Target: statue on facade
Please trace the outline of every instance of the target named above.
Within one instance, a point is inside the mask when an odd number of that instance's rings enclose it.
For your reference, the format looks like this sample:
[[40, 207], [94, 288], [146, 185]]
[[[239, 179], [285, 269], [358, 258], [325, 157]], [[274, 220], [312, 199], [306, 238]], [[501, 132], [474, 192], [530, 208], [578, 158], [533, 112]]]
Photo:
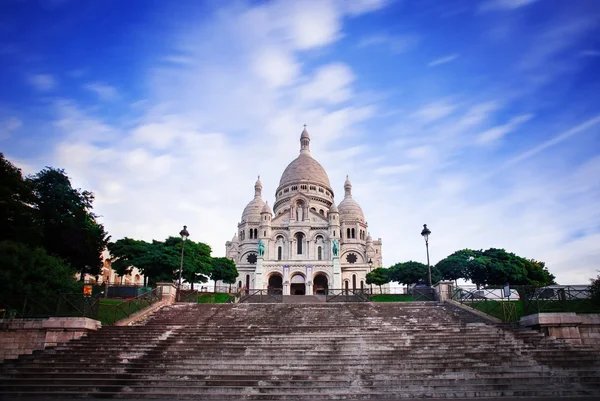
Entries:
[[334, 257], [337, 257], [339, 252], [339, 244], [337, 239], [334, 239], [333, 242], [333, 253]]
[[265, 247], [263, 242], [261, 241], [263, 240], [259, 240], [258, 245], [258, 256], [261, 257], [265, 254], [264, 253]]

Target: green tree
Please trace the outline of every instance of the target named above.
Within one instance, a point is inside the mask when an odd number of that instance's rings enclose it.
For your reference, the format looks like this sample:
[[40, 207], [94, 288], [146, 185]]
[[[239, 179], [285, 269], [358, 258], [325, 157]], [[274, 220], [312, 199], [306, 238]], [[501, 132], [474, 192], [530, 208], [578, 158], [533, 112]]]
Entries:
[[41, 233], [36, 225], [35, 210], [32, 206], [34, 198], [33, 190], [29, 182], [24, 179], [20, 169], [16, 167], [0, 153], [0, 224], [2, 228], [0, 231], [0, 241], [4, 240], [8, 240], [25, 243], [38, 246], [41, 242]]
[[591, 283], [590, 289], [591, 297], [592, 301], [593, 301], [599, 305], [600, 305], [600, 275], [599, 275], [594, 279], [590, 279]]
[[222, 281], [228, 284], [234, 284], [238, 276], [238, 272], [234, 261], [229, 258], [225, 257], [216, 257], [212, 259], [212, 270], [210, 278], [214, 281], [214, 292], [216, 292], [217, 281]]
[[102, 253], [108, 242], [109, 237], [103, 226], [96, 221], [96, 216], [91, 212], [94, 199], [93, 193], [73, 188], [69, 178], [63, 170], [47, 167], [35, 175], [29, 178], [28, 182], [32, 185], [34, 197], [33, 203], [40, 228], [43, 235], [43, 245], [47, 252], [61, 258], [81, 273], [81, 279], [85, 273], [97, 275], [102, 267]]
[[391, 281], [388, 273], [389, 273], [388, 269], [385, 269], [381, 267], [377, 267], [379, 268], [374, 269], [366, 275], [366, 284], [374, 284], [380, 287], [381, 292], [381, 286], [390, 282]]
[[[428, 283], [428, 270], [427, 265], [419, 262], [409, 261], [408, 262], [398, 263], [390, 267], [388, 273], [391, 281], [394, 281], [408, 285], [412, 285], [421, 282]], [[436, 283], [441, 278], [439, 273], [434, 266], [431, 267], [432, 273], [432, 283]]]
[[140, 260], [148, 250], [150, 244], [146, 242], [125, 237], [114, 242], [109, 243], [107, 246], [111, 256], [111, 268], [120, 276], [122, 284], [123, 276], [131, 273], [133, 266], [138, 267], [141, 271]]
[[75, 271], [61, 259], [51, 256], [42, 248], [9, 241], [1, 241], [0, 246], [0, 302], [5, 305], [20, 310], [28, 297], [29, 312], [37, 312], [35, 308], [43, 305], [45, 299], [54, 299], [58, 293], [81, 293], [81, 286], [74, 278]]
[[468, 265], [471, 259], [475, 257], [474, 251], [468, 249], [464, 249], [456, 252], [438, 262], [435, 266], [439, 272], [442, 279], [449, 280], [454, 280], [455, 282], [459, 279], [463, 279], [467, 278]]
[[[210, 257], [211, 249], [208, 245], [200, 242], [195, 242], [188, 239], [185, 242], [183, 262], [182, 279], [191, 284], [192, 290], [195, 283], [206, 283], [211, 274], [212, 266], [212, 258]], [[172, 267], [175, 276], [178, 280], [178, 274], [181, 262], [181, 255], [182, 239], [179, 237], [169, 237], [165, 242], [165, 258]]]

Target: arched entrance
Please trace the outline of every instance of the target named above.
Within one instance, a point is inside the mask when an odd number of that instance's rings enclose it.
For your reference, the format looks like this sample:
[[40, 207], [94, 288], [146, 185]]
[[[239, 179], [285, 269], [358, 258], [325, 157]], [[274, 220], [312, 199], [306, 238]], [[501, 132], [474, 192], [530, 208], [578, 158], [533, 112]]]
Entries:
[[328, 281], [327, 277], [323, 274], [319, 273], [314, 277], [313, 284], [313, 294], [316, 295], [325, 295], [327, 294], [328, 286]]
[[291, 281], [290, 291], [290, 295], [305, 295], [306, 291], [305, 281], [305, 277], [304, 276], [300, 274], [295, 274], [297, 275], [292, 276]]
[[280, 294], [282, 293], [283, 285], [283, 279], [281, 275], [277, 273], [272, 273], [274, 274], [271, 274], [268, 280], [268, 292], [271, 294]]

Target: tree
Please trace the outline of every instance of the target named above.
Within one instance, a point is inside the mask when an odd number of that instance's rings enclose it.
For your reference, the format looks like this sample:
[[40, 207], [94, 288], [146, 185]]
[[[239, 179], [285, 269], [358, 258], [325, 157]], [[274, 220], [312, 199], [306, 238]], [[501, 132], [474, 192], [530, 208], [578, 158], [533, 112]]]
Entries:
[[122, 284], [123, 276], [131, 273], [133, 267], [135, 266], [141, 269], [140, 260], [148, 251], [149, 245], [146, 241], [136, 240], [126, 237], [115, 242], [108, 243], [107, 247], [111, 255], [111, 268], [120, 276]]
[[[428, 283], [428, 266], [422, 263], [413, 261], [407, 261], [409, 262], [398, 263], [389, 268], [389, 273], [390, 281], [394, 281], [408, 285], [416, 284], [420, 282]], [[435, 266], [432, 266], [432, 282], [434, 283], [438, 281], [440, 276]]]
[[217, 284], [216, 283], [220, 280], [228, 284], [234, 284], [238, 276], [238, 272], [234, 261], [226, 257], [216, 257], [212, 259], [212, 270], [210, 278], [214, 281], [214, 292], [217, 292], [216, 288]]
[[[212, 249], [207, 245], [200, 242], [195, 242], [188, 239], [185, 243], [182, 274], [183, 279], [190, 284], [192, 289], [194, 288], [194, 283], [206, 283], [211, 274], [212, 264], [210, 254]], [[169, 237], [165, 242], [165, 252], [166, 260], [171, 264], [173, 271], [177, 279], [181, 261], [181, 255], [182, 239], [179, 237]]]
[[464, 249], [456, 252], [438, 262], [435, 266], [444, 280], [454, 280], [455, 282], [459, 279], [465, 279], [467, 276], [468, 266], [469, 262], [475, 255], [473, 251], [468, 249]]
[[590, 279], [591, 283], [590, 289], [591, 297], [592, 301], [593, 301], [599, 305], [600, 305], [600, 275], [599, 275], [594, 279]]
[[380, 293], [381, 291], [381, 286], [390, 282], [390, 279], [388, 270], [381, 267], [377, 267], [379, 268], [374, 269], [366, 275], [366, 284], [374, 284], [380, 287]]
[[93, 193], [72, 188], [70, 180], [64, 170], [47, 167], [27, 180], [32, 186], [34, 196], [33, 205], [36, 210], [36, 216], [43, 235], [43, 247], [51, 254], [61, 258], [81, 273], [81, 280], [86, 272], [97, 276], [102, 266], [102, 253], [108, 243], [109, 237], [103, 226], [96, 221], [96, 216], [91, 212], [94, 199]]
[[1, 241], [0, 247], [0, 303], [19, 310], [24, 304], [26, 299], [30, 303], [29, 307], [34, 307], [28, 311], [35, 312], [33, 301], [38, 300], [38, 306], [43, 306], [44, 300], [54, 299], [58, 293], [81, 293], [81, 287], [74, 277], [75, 271], [61, 259], [51, 256], [42, 247], [33, 247], [25, 244], [8, 241]]
[[31, 206], [34, 200], [33, 189], [29, 182], [24, 179], [20, 169], [16, 167], [6, 159], [2, 153], [0, 153], [0, 224], [3, 228], [0, 231], [0, 241], [7, 240], [36, 245], [41, 244], [41, 232], [35, 224], [35, 209]]

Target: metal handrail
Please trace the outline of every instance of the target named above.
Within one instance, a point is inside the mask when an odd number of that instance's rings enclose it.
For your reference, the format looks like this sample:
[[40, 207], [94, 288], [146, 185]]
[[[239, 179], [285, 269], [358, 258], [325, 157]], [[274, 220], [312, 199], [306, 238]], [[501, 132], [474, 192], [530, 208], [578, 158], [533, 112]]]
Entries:
[[249, 290], [242, 290], [242, 294], [238, 302], [246, 302], [251, 301], [255, 303], [279, 303], [283, 302], [283, 296], [281, 290], [266, 289], [253, 289]]
[[370, 297], [371, 293], [369, 288], [362, 289], [328, 289], [326, 297], [326, 302], [371, 302]]
[[[135, 313], [140, 311], [162, 300], [162, 287], [158, 287], [150, 291], [142, 294], [118, 304], [111, 306], [108, 313], [106, 313], [107, 320], [104, 322], [109, 325], [113, 325], [118, 321], [129, 317]], [[118, 315], [119, 310], [123, 315]]]

